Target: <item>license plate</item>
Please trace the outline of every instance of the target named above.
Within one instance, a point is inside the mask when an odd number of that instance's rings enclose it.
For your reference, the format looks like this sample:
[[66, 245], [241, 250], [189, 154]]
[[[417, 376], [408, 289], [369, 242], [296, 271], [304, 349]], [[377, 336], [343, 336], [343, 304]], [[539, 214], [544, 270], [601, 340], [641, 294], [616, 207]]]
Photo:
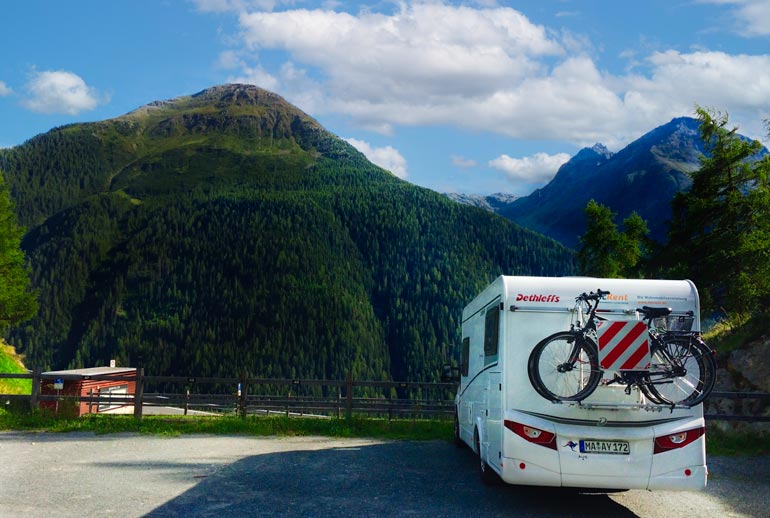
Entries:
[[630, 455], [629, 443], [626, 441], [614, 441], [585, 439], [581, 439], [579, 442], [580, 452], [583, 453], [609, 454], [622, 455]]

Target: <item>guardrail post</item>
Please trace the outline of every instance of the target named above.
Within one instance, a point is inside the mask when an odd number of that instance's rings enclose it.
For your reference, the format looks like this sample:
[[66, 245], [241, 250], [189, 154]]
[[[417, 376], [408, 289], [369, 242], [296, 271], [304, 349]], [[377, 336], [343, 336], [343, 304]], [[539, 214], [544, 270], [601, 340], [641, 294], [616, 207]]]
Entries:
[[136, 375], [134, 401], [134, 418], [140, 420], [142, 419], [143, 403], [144, 378], [143, 367], [137, 367], [136, 370]]
[[41, 369], [35, 368], [33, 371], [31, 395], [30, 400], [30, 405], [32, 410], [39, 410], [39, 397], [41, 385]]
[[353, 373], [349, 372], [346, 377], [346, 418], [351, 420], [352, 414], [352, 403], [353, 383], [352, 374]]

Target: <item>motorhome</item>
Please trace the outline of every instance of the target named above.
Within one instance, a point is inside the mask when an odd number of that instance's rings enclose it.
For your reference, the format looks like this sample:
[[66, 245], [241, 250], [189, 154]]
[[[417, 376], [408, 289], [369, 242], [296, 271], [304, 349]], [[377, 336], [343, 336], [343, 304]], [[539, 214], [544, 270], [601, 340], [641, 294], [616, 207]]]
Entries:
[[699, 301], [696, 287], [688, 280], [640, 280], [569, 277], [560, 278], [500, 276], [465, 307], [462, 317], [462, 340], [459, 385], [456, 397], [455, 439], [478, 454], [482, 480], [500, 479], [509, 484], [615, 489], [698, 490], [706, 487], [705, 425], [702, 404], [693, 407], [660, 405], [647, 400], [641, 391], [613, 383], [613, 372], [603, 372], [602, 381], [592, 394], [582, 401], [551, 402], [537, 393], [531, 384], [527, 369], [530, 353], [538, 342], [555, 332], [568, 330], [575, 319], [575, 298], [582, 293], [599, 290], [611, 292], [600, 304], [602, 318], [623, 321], [638, 320], [637, 307], [670, 307], [675, 315], [691, 315], [693, 330], [700, 330]]

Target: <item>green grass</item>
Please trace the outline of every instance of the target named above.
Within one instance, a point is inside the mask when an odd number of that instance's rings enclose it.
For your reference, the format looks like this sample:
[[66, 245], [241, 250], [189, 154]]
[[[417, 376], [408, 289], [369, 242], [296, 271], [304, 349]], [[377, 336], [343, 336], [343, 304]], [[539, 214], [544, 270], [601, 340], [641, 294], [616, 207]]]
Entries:
[[[19, 356], [16, 353], [14, 348], [0, 341], [0, 373], [15, 374], [24, 374], [28, 372], [24, 367]], [[31, 379], [0, 379], [0, 393], [7, 394], [31, 394]]]
[[[89, 415], [78, 418], [62, 418], [39, 412], [13, 412], [0, 409], [0, 431], [26, 431], [59, 433], [68, 432], [89, 432], [97, 434], [132, 433], [174, 436], [194, 434], [270, 436], [320, 436], [354, 438], [374, 438], [392, 440], [440, 440], [451, 441], [453, 437], [453, 423], [449, 420], [391, 420], [367, 418], [337, 419], [302, 418], [279, 416], [251, 416], [245, 419], [233, 416], [212, 417], [184, 416], [146, 416], [139, 421], [128, 415]], [[749, 456], [770, 455], [770, 433], [761, 434], [740, 432], [731, 433], [709, 428], [706, 435], [708, 455], [727, 456], [745, 455]]]
[[364, 418], [340, 419], [301, 418], [279, 416], [251, 416], [245, 419], [233, 416], [213, 417], [193, 417], [145, 416], [140, 421], [126, 415], [89, 415], [78, 418], [62, 418], [38, 412], [13, 412], [0, 410], [0, 430], [55, 432], [92, 432], [98, 434], [121, 433], [125, 432], [173, 436], [184, 434], [231, 434], [265, 436], [305, 436], [316, 435], [334, 437], [366, 437], [397, 440], [453, 440], [453, 423], [448, 420], [391, 420]]
[[761, 433], [737, 432], [723, 432], [716, 429], [709, 428], [706, 435], [707, 451], [707, 455], [728, 456], [744, 455], [747, 456], [770, 455], [770, 432]]
[[746, 318], [736, 317], [731, 321], [715, 325], [709, 332], [705, 333], [703, 337], [706, 342], [720, 354], [726, 354], [733, 350], [742, 348], [747, 344], [761, 337], [767, 330], [767, 315], [761, 314], [750, 318]]

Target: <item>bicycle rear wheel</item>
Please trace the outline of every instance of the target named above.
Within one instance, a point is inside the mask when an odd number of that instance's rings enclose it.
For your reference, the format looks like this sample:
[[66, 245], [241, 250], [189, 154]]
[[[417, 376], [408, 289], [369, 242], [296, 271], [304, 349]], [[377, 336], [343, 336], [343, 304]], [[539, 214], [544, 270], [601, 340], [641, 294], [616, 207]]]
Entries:
[[647, 387], [653, 396], [667, 404], [680, 404], [690, 406], [694, 406], [702, 402], [710, 393], [714, 386], [716, 378], [716, 362], [711, 349], [696, 336], [663, 337], [662, 342], [652, 345], [651, 353], [652, 357], [650, 369], [648, 373], [649, 382]]
[[528, 372], [531, 384], [540, 395], [551, 401], [581, 401], [592, 393], [600, 382], [602, 372], [599, 367], [597, 345], [591, 341], [584, 339], [575, 333], [564, 331], [552, 335], [544, 339], [536, 345], [530, 355], [528, 363]]

